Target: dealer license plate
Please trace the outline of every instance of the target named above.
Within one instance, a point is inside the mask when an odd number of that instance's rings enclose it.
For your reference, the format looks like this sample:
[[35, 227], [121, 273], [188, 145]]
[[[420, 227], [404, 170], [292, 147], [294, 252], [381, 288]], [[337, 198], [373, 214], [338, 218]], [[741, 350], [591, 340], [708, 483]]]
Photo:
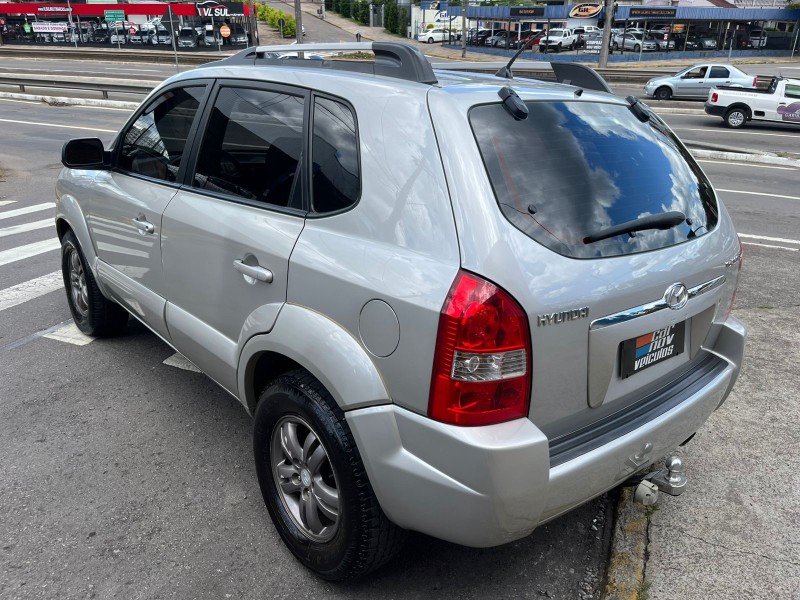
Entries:
[[620, 344], [620, 373], [622, 378], [626, 378], [663, 361], [678, 355], [684, 352], [685, 320], [647, 334], [626, 340]]

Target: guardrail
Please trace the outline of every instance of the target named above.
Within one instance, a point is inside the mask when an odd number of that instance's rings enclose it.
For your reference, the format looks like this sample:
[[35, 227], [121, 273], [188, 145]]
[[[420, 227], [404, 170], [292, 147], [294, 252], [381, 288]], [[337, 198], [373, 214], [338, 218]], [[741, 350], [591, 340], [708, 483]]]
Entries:
[[95, 91], [101, 93], [104, 99], [109, 99], [109, 92], [138, 95], [146, 95], [160, 82], [117, 83], [106, 78], [84, 78], [78, 81], [73, 78], [51, 77], [39, 77], [23, 75], [6, 75], [0, 74], [0, 86], [17, 86], [21, 93], [26, 93], [26, 87], [47, 89], [52, 88], [82, 91]]
[[[174, 64], [175, 56], [172, 50], [141, 50], [123, 49], [119, 50], [115, 47], [105, 48], [83, 48], [59, 47], [55, 48], [37, 47], [23, 47], [7, 44], [0, 47], [0, 57], [33, 58], [54, 58], [68, 60], [94, 60], [119, 62], [123, 61], [162, 64]], [[178, 61], [181, 66], [195, 66], [222, 59], [235, 53], [230, 51], [221, 52], [209, 51], [178, 51]]]

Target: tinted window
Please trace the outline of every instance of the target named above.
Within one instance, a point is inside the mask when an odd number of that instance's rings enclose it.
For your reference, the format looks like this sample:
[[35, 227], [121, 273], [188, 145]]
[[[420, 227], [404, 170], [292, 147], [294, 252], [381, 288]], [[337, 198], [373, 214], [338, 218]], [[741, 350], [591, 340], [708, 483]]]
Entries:
[[318, 213], [335, 211], [349, 207], [358, 200], [360, 189], [358, 151], [355, 118], [350, 108], [342, 103], [324, 98], [316, 98], [314, 108], [312, 154], [312, 187], [313, 191], [312, 206], [313, 211]]
[[170, 90], [151, 103], [122, 136], [121, 147], [118, 162], [118, 168], [134, 173], [161, 180], [175, 182], [188, 136], [202, 98], [205, 92], [205, 86], [198, 86]]
[[[707, 233], [717, 222], [717, 205], [709, 183], [697, 165], [657, 117], [644, 124], [624, 105], [581, 102], [528, 102], [529, 116], [525, 121], [515, 121], [499, 103], [472, 108], [469, 116], [497, 201], [506, 217], [518, 228], [548, 248], [567, 256], [583, 258], [629, 254], [677, 244]], [[584, 238], [608, 228], [650, 215], [658, 215], [678, 210], [687, 217], [687, 221], [669, 229], [638, 232], [634, 237], [625, 234], [588, 244], [583, 243]]]
[[302, 148], [304, 111], [304, 98], [272, 91], [230, 87], [221, 89], [212, 110], [199, 154], [195, 173], [192, 180], [195, 187], [215, 192], [236, 195], [245, 199], [277, 206], [299, 208], [302, 202], [298, 175]]
[[723, 67], [717, 66], [712, 66], [711, 71], [709, 77], [712, 78], [729, 78], [729, 73], [728, 69]]
[[793, 98], [800, 98], [800, 85], [786, 84], [785, 91], [785, 96]]

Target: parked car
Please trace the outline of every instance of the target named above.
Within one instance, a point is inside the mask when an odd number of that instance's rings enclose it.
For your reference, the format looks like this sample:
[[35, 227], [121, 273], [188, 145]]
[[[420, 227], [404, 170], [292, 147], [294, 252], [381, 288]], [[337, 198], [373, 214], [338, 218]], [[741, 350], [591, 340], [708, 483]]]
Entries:
[[[230, 45], [248, 45], [249, 41], [249, 37], [247, 32], [241, 24], [235, 23], [230, 25], [231, 33], [228, 39]], [[303, 30], [303, 36], [305, 33]]]
[[762, 48], [766, 46], [767, 40], [767, 34], [764, 30], [760, 29], [752, 29], [750, 32], [750, 41], [753, 48]]
[[[507, 544], [590, 499], [650, 470], [651, 465], [689, 440], [729, 395], [742, 366], [746, 329], [731, 313], [743, 254], [732, 220], [694, 157], [647, 105], [606, 94], [603, 79], [573, 85], [434, 70], [415, 45], [374, 42], [379, 59], [366, 70], [363, 62], [254, 57], [252, 50], [171, 77], [157, 86], [105, 149], [101, 139], [74, 139], [63, 146], [55, 215], [67, 305], [77, 328], [91, 336], [123, 333], [131, 314], [241, 402], [254, 419], [254, 456], [259, 485], [277, 532], [300, 562], [328, 580], [349, 579], [375, 570], [399, 550], [406, 528], [473, 548]], [[97, 348], [122, 360], [151, 397], [168, 396], [175, 385], [153, 366], [160, 358], [127, 353], [124, 340]], [[677, 496], [687, 487], [679, 462], [669, 461], [676, 469], [648, 474], [657, 489]], [[181, 446], [208, 445], [180, 426]], [[148, 408], [131, 396], [126, 415]], [[285, 52], [315, 51], [316, 45], [291, 45]], [[81, 362], [82, 374], [91, 378], [97, 365]], [[209, 411], [210, 395], [197, 399], [198, 410]], [[338, 51], [364, 50], [364, 44], [341, 44]], [[569, 82], [571, 64], [556, 75]], [[414, 136], [405, 125], [414, 115]]]
[[492, 31], [488, 29], [476, 29], [474, 28], [467, 31], [467, 44], [472, 45], [485, 45], [486, 39], [492, 36]]
[[218, 29], [211, 25], [206, 25], [203, 40], [205, 46], [221, 46], [223, 42], [222, 36], [220, 34]]
[[733, 128], [743, 127], [749, 120], [755, 120], [800, 125], [800, 80], [782, 77], [773, 77], [767, 89], [737, 89], [726, 86], [711, 90], [704, 108], [707, 114], [722, 117], [727, 126]]
[[701, 45], [701, 49], [706, 50], [712, 50], [717, 48], [717, 42], [716, 38], [709, 34], [700, 34], [697, 38]]
[[539, 43], [540, 52], [546, 52], [551, 50], [557, 52], [564, 50], [573, 50], [580, 46], [580, 37], [570, 29], [553, 28], [546, 31]]
[[112, 44], [117, 45], [117, 44], [124, 45], [128, 42], [128, 29], [123, 27], [118, 27], [111, 29], [111, 33], [108, 41]]
[[494, 47], [510, 47], [515, 43], [517, 36], [517, 32], [508, 30], [497, 30], [494, 34], [486, 39], [486, 45]]
[[690, 66], [673, 75], [658, 77], [649, 80], [644, 87], [645, 95], [661, 100], [667, 100], [673, 97], [698, 98], [707, 98], [710, 89], [724, 85], [745, 88], [757, 88], [757, 77], [743, 72], [738, 68], [728, 64], [712, 63], [703, 63]]
[[170, 29], [167, 28], [162, 25], [160, 25], [155, 28], [154, 33], [154, 38], [156, 45], [167, 45], [174, 46], [175, 42], [173, 34]]
[[625, 50], [631, 50], [635, 52], [646, 51], [654, 51], [658, 49], [658, 45], [655, 39], [642, 33], [629, 31], [622, 35], [614, 36], [612, 43], [612, 47], [615, 51], [621, 48]]
[[522, 36], [517, 39], [514, 43], [515, 48], [519, 48], [527, 44], [528, 49], [539, 45], [545, 34], [542, 30], [530, 30], [522, 33]]
[[675, 42], [676, 50], [681, 51], [685, 50], [689, 51], [702, 50], [702, 44], [696, 36], [692, 35], [688, 35], [685, 33], [676, 33], [671, 35]]
[[97, 28], [93, 30], [90, 37], [90, 41], [94, 43], [109, 43], [109, 29], [104, 27], [105, 28]]
[[648, 32], [648, 37], [645, 39], [653, 39], [657, 44], [659, 50], [663, 51], [675, 49], [675, 40], [671, 37], [669, 32], [660, 30], [656, 31], [652, 31]]
[[155, 43], [154, 36], [154, 31], [149, 29], [139, 28], [133, 33], [129, 35], [129, 40], [131, 44], [146, 45], [152, 45]]
[[416, 36], [418, 41], [429, 43], [440, 42], [447, 40], [448, 41], [455, 39], [453, 33], [448, 29], [441, 27], [435, 27], [437, 28], [428, 29], [421, 32]]
[[198, 40], [197, 33], [193, 27], [184, 27], [179, 30], [177, 43], [179, 48], [194, 48], [198, 46]]

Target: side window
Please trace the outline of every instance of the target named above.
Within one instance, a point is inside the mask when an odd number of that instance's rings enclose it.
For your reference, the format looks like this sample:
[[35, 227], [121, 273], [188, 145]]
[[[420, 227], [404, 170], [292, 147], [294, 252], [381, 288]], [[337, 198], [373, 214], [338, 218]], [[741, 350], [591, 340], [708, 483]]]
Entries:
[[117, 167], [125, 171], [164, 181], [175, 182], [190, 130], [205, 92], [205, 85], [168, 90], [154, 101], [147, 108], [121, 137], [121, 146]]
[[332, 212], [349, 207], [357, 202], [360, 192], [359, 160], [355, 118], [351, 109], [342, 103], [326, 98], [316, 98], [314, 103], [312, 153], [312, 211], [318, 213]]
[[729, 71], [727, 68], [719, 66], [712, 66], [709, 78], [729, 78]]
[[793, 98], [800, 98], [800, 85], [786, 84], [785, 91], [785, 96]]
[[195, 188], [238, 196], [242, 198], [275, 206], [301, 208], [302, 198], [299, 173], [303, 140], [304, 98], [280, 92], [234, 87], [223, 87], [215, 101], [199, 153], [192, 184]]
[[697, 79], [701, 79], [705, 77], [706, 67], [697, 67], [689, 71], [685, 76], [685, 78]]

